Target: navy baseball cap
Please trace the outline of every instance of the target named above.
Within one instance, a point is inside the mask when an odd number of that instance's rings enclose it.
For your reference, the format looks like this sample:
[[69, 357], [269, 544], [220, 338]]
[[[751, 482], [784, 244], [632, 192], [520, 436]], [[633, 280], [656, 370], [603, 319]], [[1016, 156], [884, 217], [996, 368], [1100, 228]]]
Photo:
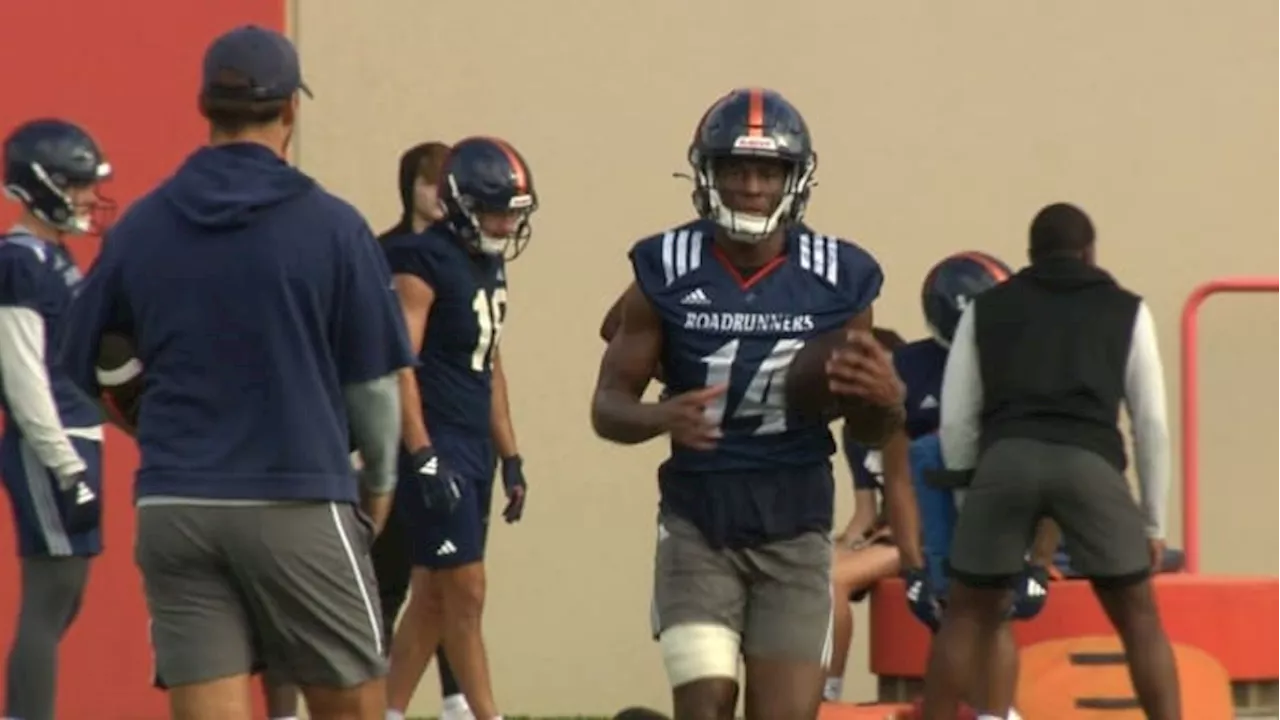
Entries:
[[[311, 92], [302, 79], [298, 55], [292, 42], [280, 33], [254, 25], [245, 25], [227, 32], [215, 39], [206, 50], [203, 65], [202, 95], [213, 98], [256, 101], [287, 99], [299, 90], [311, 98]], [[227, 73], [236, 79], [228, 83]]]

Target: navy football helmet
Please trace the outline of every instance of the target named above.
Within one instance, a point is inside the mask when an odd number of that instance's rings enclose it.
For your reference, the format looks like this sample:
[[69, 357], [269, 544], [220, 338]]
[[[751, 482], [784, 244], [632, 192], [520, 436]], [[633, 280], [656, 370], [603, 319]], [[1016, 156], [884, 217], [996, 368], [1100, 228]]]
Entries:
[[[531, 171], [521, 155], [508, 143], [500, 139], [487, 137], [471, 137], [456, 143], [445, 160], [440, 187], [440, 198], [445, 210], [444, 222], [475, 251], [493, 255], [503, 255], [509, 262], [523, 252], [531, 236], [530, 217], [539, 208]], [[501, 235], [489, 234], [482, 226], [480, 215], [489, 213], [513, 217], [515, 222], [510, 231]]]
[[949, 347], [960, 317], [971, 300], [980, 293], [1008, 279], [1012, 273], [1009, 267], [993, 256], [977, 251], [954, 254], [940, 261], [928, 272], [922, 285], [921, 298], [925, 320], [933, 337], [939, 344]]
[[[700, 217], [714, 222], [736, 241], [757, 242], [768, 236], [782, 224], [800, 223], [805, 211], [817, 163], [807, 125], [798, 110], [777, 92], [764, 89], [735, 89], [711, 106], [699, 122], [687, 157], [694, 172], [693, 204]], [[725, 205], [716, 184], [716, 163], [732, 157], [761, 158], [785, 161], [790, 168], [781, 200], [771, 214], [763, 215], [736, 212]]]
[[78, 191], [92, 188], [111, 177], [112, 168], [91, 136], [77, 125], [59, 119], [40, 119], [23, 124], [11, 133], [4, 142], [4, 188], [6, 195], [18, 201], [39, 220], [66, 234], [101, 234], [115, 209], [115, 203], [96, 193], [86, 202]]

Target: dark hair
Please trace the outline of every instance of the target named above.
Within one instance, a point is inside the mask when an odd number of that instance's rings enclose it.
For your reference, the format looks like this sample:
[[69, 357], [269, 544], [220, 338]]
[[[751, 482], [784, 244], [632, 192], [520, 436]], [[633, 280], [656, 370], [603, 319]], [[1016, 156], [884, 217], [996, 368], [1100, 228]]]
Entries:
[[874, 338], [884, 347], [888, 350], [892, 351], [905, 344], [905, 339], [896, 331], [891, 329], [879, 327], [873, 327], [871, 331]]
[[414, 212], [414, 185], [419, 178], [438, 185], [450, 149], [450, 145], [440, 142], [425, 142], [414, 146], [405, 151], [400, 157], [398, 180], [403, 212], [397, 223], [379, 235], [378, 240], [382, 241], [395, 235], [411, 232]]
[[1051, 257], [1063, 256], [1068, 257], [1081, 255], [1095, 243], [1095, 232], [1092, 222], [1084, 211], [1077, 207], [1068, 203], [1055, 203], [1045, 207], [1036, 215], [1031, 225], [1030, 234], [1029, 256], [1033, 262]]
[[451, 149], [449, 145], [441, 142], [426, 142], [412, 148], [419, 157], [416, 167], [416, 176], [436, 185], [440, 181], [445, 162]]
[[215, 132], [230, 135], [236, 135], [250, 128], [269, 124], [280, 119], [289, 102], [289, 98], [257, 99], [235, 96], [240, 93], [247, 93], [252, 87], [250, 80], [239, 72], [225, 69], [220, 71], [209, 92], [202, 93], [199, 99], [200, 112], [210, 123]]
[[623, 710], [614, 715], [612, 720], [670, 720], [667, 716], [657, 711], [641, 707], [631, 707]]

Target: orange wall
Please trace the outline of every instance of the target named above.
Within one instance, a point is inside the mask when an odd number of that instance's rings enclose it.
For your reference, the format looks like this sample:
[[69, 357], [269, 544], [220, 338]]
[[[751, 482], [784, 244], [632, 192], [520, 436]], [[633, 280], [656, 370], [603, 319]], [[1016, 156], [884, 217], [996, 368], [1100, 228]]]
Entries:
[[[82, 124], [99, 140], [117, 171], [105, 192], [125, 205], [162, 179], [204, 139], [205, 129], [195, 109], [201, 55], [208, 41], [222, 30], [247, 21], [281, 29], [286, 25], [283, 0], [220, 0], [216, 2], [174, 2], [170, 0], [132, 0], [124, 3], [84, 2], [5, 2], [0, 25], [0, 67], [5, 68], [5, 102], [0, 105], [0, 134], [28, 119], [44, 115], [59, 116]], [[106, 446], [107, 478], [106, 552], [94, 565], [84, 606], [63, 647], [58, 712], [59, 718], [98, 718], [102, 720], [141, 720], [166, 717], [164, 695], [149, 688], [152, 665], [145, 608], [139, 578], [132, 561], [132, 475], [138, 460], [132, 441], [112, 432]], [[13, 536], [6, 526], [0, 534], [0, 648], [6, 649], [12, 636], [19, 589]], [[96, 256], [97, 242], [83, 239], [72, 246], [83, 266]], [[0, 220], [5, 228], [14, 218], [14, 205], [0, 204]]]

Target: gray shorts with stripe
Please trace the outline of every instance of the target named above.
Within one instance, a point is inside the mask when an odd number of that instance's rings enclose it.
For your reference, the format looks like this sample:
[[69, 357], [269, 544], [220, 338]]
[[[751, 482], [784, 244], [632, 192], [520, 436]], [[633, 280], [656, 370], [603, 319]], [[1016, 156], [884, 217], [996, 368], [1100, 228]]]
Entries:
[[338, 688], [355, 686], [386, 674], [378, 594], [370, 557], [372, 530], [368, 520], [349, 503], [295, 503], [232, 505], [160, 504], [139, 506], [134, 556], [143, 576], [159, 685], [171, 688], [270, 668], [274, 677], [303, 686]]
[[659, 516], [652, 611], [653, 635], [659, 638], [664, 631], [682, 624], [707, 623], [727, 627], [740, 635], [743, 656], [811, 663], [829, 664], [831, 654], [832, 612], [831, 579], [832, 543], [826, 534], [813, 532], [756, 547], [715, 549], [709, 546], [700, 531], [691, 522], [669, 513]]

